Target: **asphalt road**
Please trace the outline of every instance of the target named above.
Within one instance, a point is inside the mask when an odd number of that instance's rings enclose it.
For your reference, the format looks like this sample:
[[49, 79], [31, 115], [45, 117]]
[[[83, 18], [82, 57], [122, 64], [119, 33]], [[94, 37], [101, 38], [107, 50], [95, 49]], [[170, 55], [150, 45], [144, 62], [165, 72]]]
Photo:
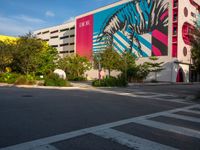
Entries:
[[[84, 89], [76, 90], [57, 90], [31, 89], [8, 87], [0, 87], [0, 149], [11, 146], [18, 145], [15, 147], [10, 147], [10, 150], [18, 149], [22, 150], [34, 148], [37, 149], [62, 150], [105, 150], [117, 150], [140, 149], [140, 145], [131, 144], [144, 142], [149, 148], [152, 146], [164, 149], [170, 149], [174, 148], [191, 150], [200, 149], [200, 108], [199, 104], [186, 101], [161, 91], [157, 94], [155, 94], [159, 87], [151, 87], [151, 91], [148, 87], [142, 88], [113, 89], [105, 90]], [[173, 125], [173, 131], [167, 130], [172, 126], [166, 126], [166, 129], [162, 129], [159, 124], [152, 124], [159, 122], [169, 125]], [[126, 138], [134, 141], [131, 143], [127, 143]], [[184, 93], [185, 95], [190, 94], [194, 94], [190, 87], [191, 93]], [[175, 118], [172, 113], [177, 113]], [[170, 88], [163, 86], [165, 90]], [[172, 87], [173, 91], [178, 88]], [[184, 116], [181, 119], [176, 117]], [[182, 108], [182, 110], [177, 110], [177, 108]], [[145, 115], [150, 115], [146, 119]], [[184, 134], [184, 129], [188, 129]], [[165, 112], [161, 114], [158, 112]], [[162, 116], [167, 114], [169, 116]], [[83, 131], [80, 129], [87, 129]], [[176, 92], [182, 92], [180, 90]], [[170, 110], [176, 110], [173, 112]]]

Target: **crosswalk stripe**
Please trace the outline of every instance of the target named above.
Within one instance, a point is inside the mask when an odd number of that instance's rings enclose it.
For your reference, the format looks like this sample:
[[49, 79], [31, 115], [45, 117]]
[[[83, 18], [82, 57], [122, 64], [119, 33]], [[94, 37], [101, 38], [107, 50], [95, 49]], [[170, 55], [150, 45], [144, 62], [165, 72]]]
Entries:
[[196, 114], [200, 114], [200, 111], [188, 110], [184, 110], [184, 112], [187, 112]]
[[159, 129], [168, 131], [184, 135], [192, 137], [199, 138], [200, 140], [200, 132], [196, 130], [191, 129], [177, 126], [168, 124], [155, 121], [143, 119], [139, 120], [135, 120], [134, 123], [142, 124], [143, 125], [148, 126]]
[[[137, 93], [134, 94], [134, 93], [121, 92], [117, 91], [109, 91], [101, 89], [89, 89], [91, 90], [103, 93], [116, 95], [125, 96], [132, 97], [136, 98], [134, 97], [142, 98], [146, 98], [150, 100], [150, 99], [162, 101], [174, 102], [178, 103], [187, 104], [191, 104], [191, 102], [188, 102], [184, 100], [175, 98], [172, 96], [172, 99], [168, 99], [157, 97], [159, 96], [156, 96], [152, 95], [154, 96], [146, 95], [137, 95]], [[158, 95], [162, 96], [159, 94], [158, 94]]]
[[[184, 110], [189, 109], [195, 108], [199, 106], [198, 104], [194, 104], [196, 105], [191, 105], [186, 107], [178, 108], [161, 112], [159, 112], [142, 116], [136, 117], [131, 118], [114, 122], [101, 125], [87, 128], [69, 132], [56, 135], [44, 138], [38, 139], [31, 141], [15, 145], [9, 146], [4, 148], [0, 148], [0, 150], [30, 150], [33, 148], [41, 146], [46, 145], [53, 143], [70, 139], [80, 136], [90, 133], [111, 128], [138, 121], [142, 119], [143, 120], [151, 118], [160, 116], [167, 113], [173, 113]], [[172, 127], [171, 126], [167, 126], [164, 124], [165, 125], [163, 128], [164, 130], [168, 130]], [[200, 133], [197, 131], [194, 132], [196, 133], [195, 136], [197, 136], [199, 139], [200, 137]], [[183, 129], [182, 130], [178, 132], [185, 132]], [[144, 125], [148, 124], [148, 122], [146, 123], [144, 123]], [[173, 130], [177, 133], [176, 131], [174, 128]], [[189, 134], [187, 135], [193, 135], [191, 134], [187, 133]], [[193, 131], [192, 133], [195, 131], [193, 130], [191, 131]], [[179, 128], [178, 126], [177, 128]]]
[[105, 129], [107, 130], [103, 130], [92, 133], [98, 136], [100, 136], [107, 139], [111, 139], [118, 143], [129, 147], [134, 149], [143, 150], [176, 150], [178, 149], [168, 146], [152, 141], [135, 136], [125, 133], [112, 129]]
[[188, 121], [200, 123], [200, 118], [193, 117], [185, 116], [177, 114], [167, 114], [165, 115], [164, 116], [175, 118], [178, 119], [180, 119]]

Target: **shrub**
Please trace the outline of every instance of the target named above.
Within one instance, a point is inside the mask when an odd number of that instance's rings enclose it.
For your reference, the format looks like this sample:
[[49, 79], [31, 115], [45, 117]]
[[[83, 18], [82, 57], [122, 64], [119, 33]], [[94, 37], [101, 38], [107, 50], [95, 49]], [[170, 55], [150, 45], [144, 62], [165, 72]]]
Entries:
[[122, 76], [114, 77], [110, 76], [112, 77], [107, 77], [99, 81], [100, 80], [96, 80], [92, 82], [92, 85], [96, 87], [117, 87], [115, 86], [120, 87], [127, 86], [127, 83], [124, 77]]
[[57, 75], [52, 73], [53, 74], [50, 74], [46, 77], [45, 78], [44, 85], [47, 86], [70, 86], [70, 83], [65, 80], [61, 78]]
[[19, 74], [13, 73], [4, 73], [0, 74], [0, 82], [5, 83], [11, 84], [15, 83], [17, 79], [19, 76]]
[[70, 81], [84, 81], [88, 80], [84, 77], [72, 77], [74, 78], [69, 78]]
[[30, 75], [22, 75], [18, 77], [15, 82], [16, 85], [34, 85], [36, 82], [34, 76]]

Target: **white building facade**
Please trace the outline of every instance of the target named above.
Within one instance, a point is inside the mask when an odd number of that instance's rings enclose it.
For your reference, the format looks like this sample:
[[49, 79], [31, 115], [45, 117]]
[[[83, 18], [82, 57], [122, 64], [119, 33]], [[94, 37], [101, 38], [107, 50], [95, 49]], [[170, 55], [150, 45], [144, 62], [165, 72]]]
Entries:
[[51, 27], [38, 30], [33, 32], [34, 35], [36, 35], [36, 37], [45, 41], [48, 42], [49, 45], [56, 48], [57, 49], [60, 56], [63, 57], [67, 55], [74, 54], [75, 52], [75, 32], [75, 22], [70, 22], [60, 25]]

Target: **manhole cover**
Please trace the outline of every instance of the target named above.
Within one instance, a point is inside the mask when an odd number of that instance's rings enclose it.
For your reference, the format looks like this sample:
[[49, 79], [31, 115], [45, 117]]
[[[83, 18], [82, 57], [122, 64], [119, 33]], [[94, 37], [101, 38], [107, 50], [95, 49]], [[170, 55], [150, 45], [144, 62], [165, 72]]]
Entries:
[[34, 97], [31, 95], [22, 95], [22, 97], [27, 98]]

